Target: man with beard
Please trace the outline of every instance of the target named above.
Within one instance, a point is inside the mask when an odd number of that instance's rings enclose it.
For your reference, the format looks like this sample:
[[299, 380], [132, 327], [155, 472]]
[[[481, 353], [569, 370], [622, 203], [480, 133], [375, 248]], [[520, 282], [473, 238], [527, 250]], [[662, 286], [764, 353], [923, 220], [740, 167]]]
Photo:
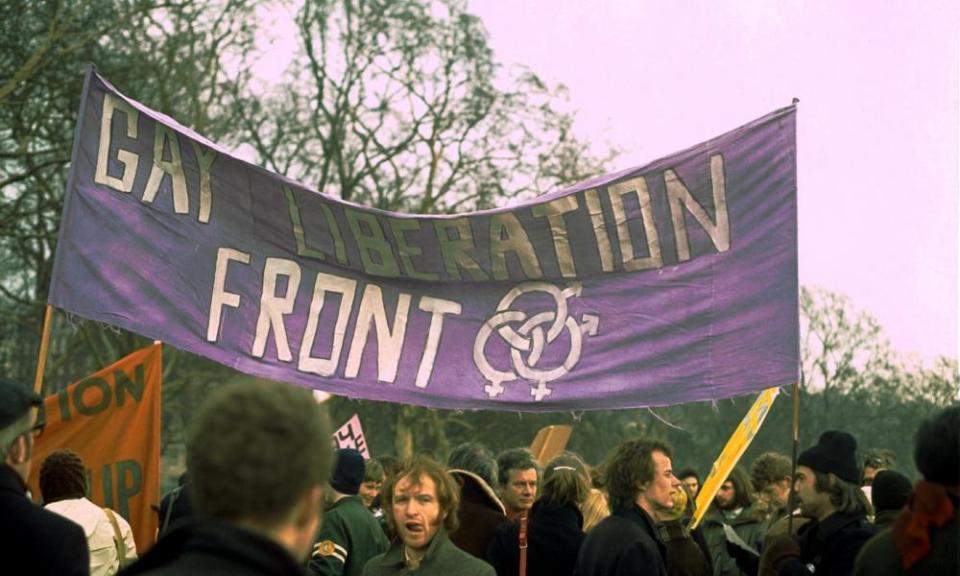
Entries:
[[598, 524], [587, 536], [580, 550], [574, 574], [578, 576], [625, 576], [644, 575], [667, 576], [665, 547], [658, 537], [655, 523], [659, 512], [672, 509], [674, 505], [674, 494], [681, 482], [673, 475], [670, 448], [659, 440], [635, 439], [622, 442], [606, 467], [606, 481], [613, 513]]
[[710, 553], [715, 576], [742, 576], [753, 572], [741, 570], [727, 549], [727, 541], [724, 526], [730, 526], [744, 542], [754, 549], [760, 548], [767, 525], [755, 511], [753, 501], [753, 492], [749, 476], [739, 465], [731, 473], [721, 486], [715, 497], [713, 505], [704, 518], [702, 524], [703, 533]]
[[494, 569], [488, 564], [459, 549], [450, 540], [448, 534], [458, 528], [459, 486], [443, 467], [427, 457], [420, 456], [410, 462], [398, 473], [388, 479], [381, 493], [390, 527], [399, 535], [387, 552], [371, 559], [364, 568], [363, 576], [394, 576], [413, 572], [419, 576], [495, 576]]
[[860, 475], [856, 454], [857, 443], [854, 437], [842, 431], [828, 431], [822, 434], [817, 444], [799, 455], [794, 488], [802, 513], [813, 519], [800, 529], [797, 536], [786, 534], [771, 539], [761, 558], [761, 573], [788, 576], [811, 575], [824, 576], [846, 576], [852, 573], [856, 556], [865, 543], [874, 535], [875, 529], [866, 519], [870, 506], [859, 485]]

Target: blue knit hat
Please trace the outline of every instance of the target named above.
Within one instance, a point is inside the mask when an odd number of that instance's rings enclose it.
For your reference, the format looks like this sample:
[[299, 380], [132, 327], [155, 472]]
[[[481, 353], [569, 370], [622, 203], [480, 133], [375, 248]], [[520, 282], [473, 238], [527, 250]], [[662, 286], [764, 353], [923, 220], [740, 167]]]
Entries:
[[355, 449], [345, 448], [337, 451], [335, 467], [330, 483], [331, 487], [338, 492], [349, 495], [356, 495], [359, 491], [359, 487], [364, 482], [365, 464], [362, 454]]

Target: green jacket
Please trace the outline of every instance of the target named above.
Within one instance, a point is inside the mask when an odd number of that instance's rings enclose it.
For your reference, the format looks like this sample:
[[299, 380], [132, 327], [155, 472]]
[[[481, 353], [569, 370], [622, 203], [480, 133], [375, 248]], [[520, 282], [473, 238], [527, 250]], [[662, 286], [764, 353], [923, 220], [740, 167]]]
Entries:
[[960, 514], [955, 514], [954, 518], [943, 527], [933, 529], [930, 538], [931, 548], [927, 555], [909, 570], [903, 568], [900, 555], [894, 542], [892, 528], [888, 528], [875, 536], [860, 549], [855, 565], [854, 576], [888, 575], [892, 576], [907, 575], [957, 576], [960, 570], [960, 536]]
[[367, 561], [386, 550], [390, 546], [379, 524], [370, 511], [364, 507], [358, 496], [347, 496], [333, 504], [325, 513], [322, 526], [317, 541], [314, 545], [309, 564], [310, 573], [317, 576], [360, 576]]
[[712, 508], [704, 518], [701, 524], [702, 532], [711, 556], [714, 576], [745, 576], [743, 572], [739, 569], [735, 561], [728, 553], [726, 547], [726, 539], [723, 528], [724, 523], [729, 524], [742, 540], [757, 550], [761, 548], [763, 539], [768, 527], [768, 523], [759, 517], [754, 511], [752, 506], [747, 506], [733, 521], [726, 521], [721, 511]]
[[403, 575], [422, 576], [496, 576], [494, 568], [489, 564], [457, 548], [449, 538], [445, 530], [441, 527], [433, 538], [419, 567], [415, 570], [410, 570], [406, 567], [403, 542], [398, 538], [386, 553], [376, 557], [369, 561], [364, 569], [363, 576], [399, 576]]

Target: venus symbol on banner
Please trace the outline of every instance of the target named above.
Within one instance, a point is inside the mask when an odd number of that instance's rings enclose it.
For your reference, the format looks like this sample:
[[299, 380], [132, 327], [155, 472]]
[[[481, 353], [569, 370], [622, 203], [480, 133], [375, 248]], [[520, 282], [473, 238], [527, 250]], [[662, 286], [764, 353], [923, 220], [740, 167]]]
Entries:
[[[527, 282], [514, 287], [499, 302], [496, 313], [483, 324], [476, 337], [473, 354], [475, 364], [488, 382], [483, 389], [493, 399], [505, 391], [503, 383], [523, 378], [536, 384], [531, 387], [531, 394], [537, 402], [553, 392], [546, 384], [565, 375], [576, 366], [581, 356], [583, 333], [592, 336], [597, 334], [599, 326], [599, 316], [583, 313], [579, 323], [568, 314], [567, 299], [582, 294], [582, 285], [578, 282], [572, 282], [563, 290], [547, 282]], [[570, 341], [568, 354], [562, 364], [549, 370], [536, 367], [544, 351], [545, 344], [553, 343], [565, 327], [568, 331]], [[511, 348], [510, 354], [513, 371], [502, 371], [493, 367], [486, 358], [485, 347], [488, 339], [495, 330]], [[542, 291], [553, 297], [556, 305], [556, 311], [544, 311], [529, 317], [524, 311], [510, 309], [516, 299], [525, 294]], [[511, 323], [521, 323], [515, 331]], [[543, 326], [549, 324], [545, 333]]]

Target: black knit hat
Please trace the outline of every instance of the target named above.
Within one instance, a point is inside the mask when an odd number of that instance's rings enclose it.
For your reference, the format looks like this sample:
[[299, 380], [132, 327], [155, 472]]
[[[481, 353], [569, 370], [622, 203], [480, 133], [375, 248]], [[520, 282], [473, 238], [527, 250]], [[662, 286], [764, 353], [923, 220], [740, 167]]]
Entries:
[[354, 449], [347, 448], [338, 450], [336, 454], [336, 461], [334, 471], [330, 483], [331, 487], [338, 492], [349, 495], [357, 495], [360, 485], [364, 482], [365, 466], [364, 459], [360, 452]]
[[856, 439], [848, 433], [840, 431], [825, 431], [816, 445], [800, 454], [797, 463], [823, 473], [830, 473], [847, 482], [854, 484], [860, 484], [860, 471], [858, 467], [857, 446]]
[[876, 475], [871, 485], [871, 496], [874, 507], [877, 512], [888, 510], [898, 510], [904, 507], [909, 500], [912, 490], [910, 479], [898, 472], [891, 470], [880, 470]]

